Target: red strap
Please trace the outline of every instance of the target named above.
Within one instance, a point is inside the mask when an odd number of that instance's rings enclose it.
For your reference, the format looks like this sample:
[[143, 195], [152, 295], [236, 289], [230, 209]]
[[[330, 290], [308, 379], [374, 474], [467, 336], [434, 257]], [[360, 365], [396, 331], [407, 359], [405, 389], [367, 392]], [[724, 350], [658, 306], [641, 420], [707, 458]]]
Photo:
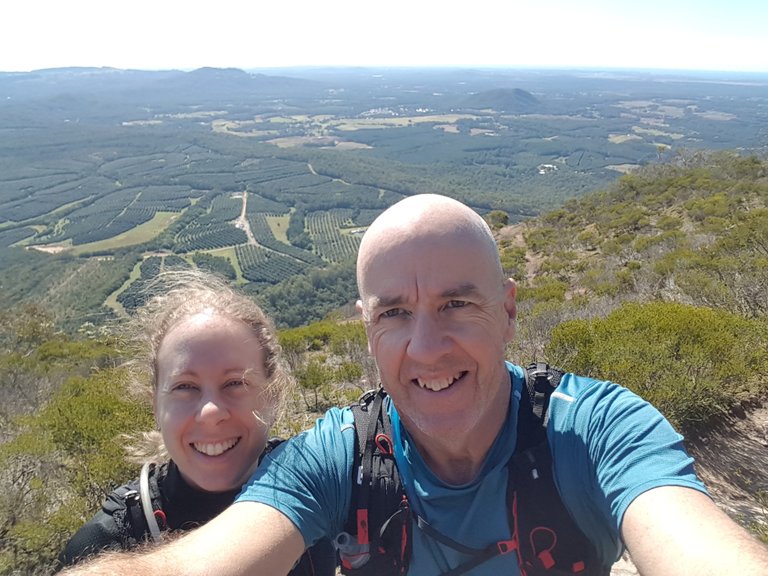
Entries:
[[163, 510], [159, 509], [154, 511], [153, 510], [153, 514], [162, 527], [167, 527], [167, 519], [165, 514]]
[[359, 544], [365, 545], [370, 543], [369, 539], [368, 524], [368, 509], [357, 509], [357, 539]]

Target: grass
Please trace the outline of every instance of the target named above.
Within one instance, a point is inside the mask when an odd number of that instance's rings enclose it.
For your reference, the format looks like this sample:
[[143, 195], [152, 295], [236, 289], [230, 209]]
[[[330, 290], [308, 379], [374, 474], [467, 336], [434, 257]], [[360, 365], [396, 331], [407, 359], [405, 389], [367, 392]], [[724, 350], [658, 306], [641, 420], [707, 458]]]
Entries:
[[74, 246], [72, 249], [72, 254], [79, 255], [85, 253], [113, 250], [124, 247], [144, 243], [154, 238], [164, 230], [174, 220], [180, 215], [175, 212], [157, 212], [152, 219], [125, 232], [111, 238], [96, 242]]
[[126, 311], [122, 305], [117, 299], [118, 296], [129, 287], [132, 283], [140, 278], [141, 274], [141, 265], [142, 261], [138, 261], [133, 268], [128, 278], [119, 288], [109, 295], [104, 303], [104, 305], [114, 310], [118, 316], [123, 317], [127, 315]]
[[239, 285], [249, 283], [242, 275], [242, 271], [239, 265], [238, 259], [237, 259], [235, 247], [232, 246], [205, 251], [209, 255], [226, 258], [234, 268], [236, 275], [235, 283]]
[[267, 216], [266, 219], [271, 231], [276, 239], [289, 245], [290, 243], [287, 237], [287, 231], [291, 214], [287, 214], [282, 216]]

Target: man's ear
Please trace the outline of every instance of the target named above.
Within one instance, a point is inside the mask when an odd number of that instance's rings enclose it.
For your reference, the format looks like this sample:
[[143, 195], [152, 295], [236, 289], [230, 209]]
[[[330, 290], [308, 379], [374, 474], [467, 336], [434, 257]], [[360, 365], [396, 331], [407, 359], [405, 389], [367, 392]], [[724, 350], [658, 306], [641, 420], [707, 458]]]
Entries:
[[507, 314], [507, 326], [505, 334], [505, 338], [507, 343], [511, 342], [515, 338], [516, 330], [516, 284], [513, 279], [509, 278], [504, 282], [504, 308]]

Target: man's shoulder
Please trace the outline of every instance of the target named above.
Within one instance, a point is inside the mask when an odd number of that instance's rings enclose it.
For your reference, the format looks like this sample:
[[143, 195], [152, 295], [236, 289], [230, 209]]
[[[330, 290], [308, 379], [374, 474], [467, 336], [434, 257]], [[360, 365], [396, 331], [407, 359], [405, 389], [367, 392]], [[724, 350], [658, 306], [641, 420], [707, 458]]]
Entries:
[[506, 361], [506, 367], [510, 375], [514, 390], [522, 392], [526, 378], [533, 378], [535, 371], [544, 365], [550, 373], [549, 379], [556, 378], [556, 386], [551, 393], [552, 401], [557, 400], [561, 401], [572, 402], [583, 397], [595, 394], [599, 395], [620, 387], [614, 383], [606, 380], [599, 380], [594, 378], [573, 373], [554, 366], [550, 366], [546, 364], [531, 364], [528, 368]]
[[[651, 408], [646, 401], [628, 389], [612, 381], [599, 379], [566, 371], [558, 370], [559, 383], [551, 392], [548, 406], [548, 420], [554, 428], [561, 431], [600, 421], [607, 422], [615, 420], [612, 416], [626, 415], [635, 412], [644, 407]], [[518, 366], [510, 365], [515, 374], [521, 375], [525, 373], [525, 369]], [[638, 414], [646, 411], [640, 410]], [[599, 414], [600, 418], [594, 418]]]
[[325, 412], [322, 417], [318, 418], [313, 427], [308, 430], [309, 433], [313, 430], [326, 431], [342, 431], [350, 426], [354, 424], [354, 417], [351, 409], [348, 405], [343, 407], [332, 407]]
[[562, 377], [558, 386], [553, 394], [553, 399], [567, 402], [580, 404], [584, 403], [592, 405], [617, 403], [622, 406], [628, 403], [645, 403], [645, 401], [627, 388], [610, 380], [603, 380], [591, 377], [565, 372]]
[[281, 443], [271, 451], [265, 461], [287, 458], [295, 458], [297, 451], [301, 453], [307, 451], [321, 451], [325, 453], [343, 453], [352, 443], [351, 441], [354, 437], [354, 417], [350, 407], [333, 407], [328, 410], [309, 428]]

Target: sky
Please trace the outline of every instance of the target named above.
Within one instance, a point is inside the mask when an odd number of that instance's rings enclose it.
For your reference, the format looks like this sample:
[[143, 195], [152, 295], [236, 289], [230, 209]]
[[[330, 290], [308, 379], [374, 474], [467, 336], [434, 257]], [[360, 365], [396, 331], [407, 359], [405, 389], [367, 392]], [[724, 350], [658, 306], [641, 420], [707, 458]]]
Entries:
[[300, 66], [416, 66], [544, 68], [634, 68], [768, 72], [768, 0], [543, 0], [389, 0], [382, 2], [356, 0], [6, 0], [0, 9], [0, 71], [26, 71], [50, 67], [87, 66], [139, 69], [192, 69], [205, 66], [253, 69]]

